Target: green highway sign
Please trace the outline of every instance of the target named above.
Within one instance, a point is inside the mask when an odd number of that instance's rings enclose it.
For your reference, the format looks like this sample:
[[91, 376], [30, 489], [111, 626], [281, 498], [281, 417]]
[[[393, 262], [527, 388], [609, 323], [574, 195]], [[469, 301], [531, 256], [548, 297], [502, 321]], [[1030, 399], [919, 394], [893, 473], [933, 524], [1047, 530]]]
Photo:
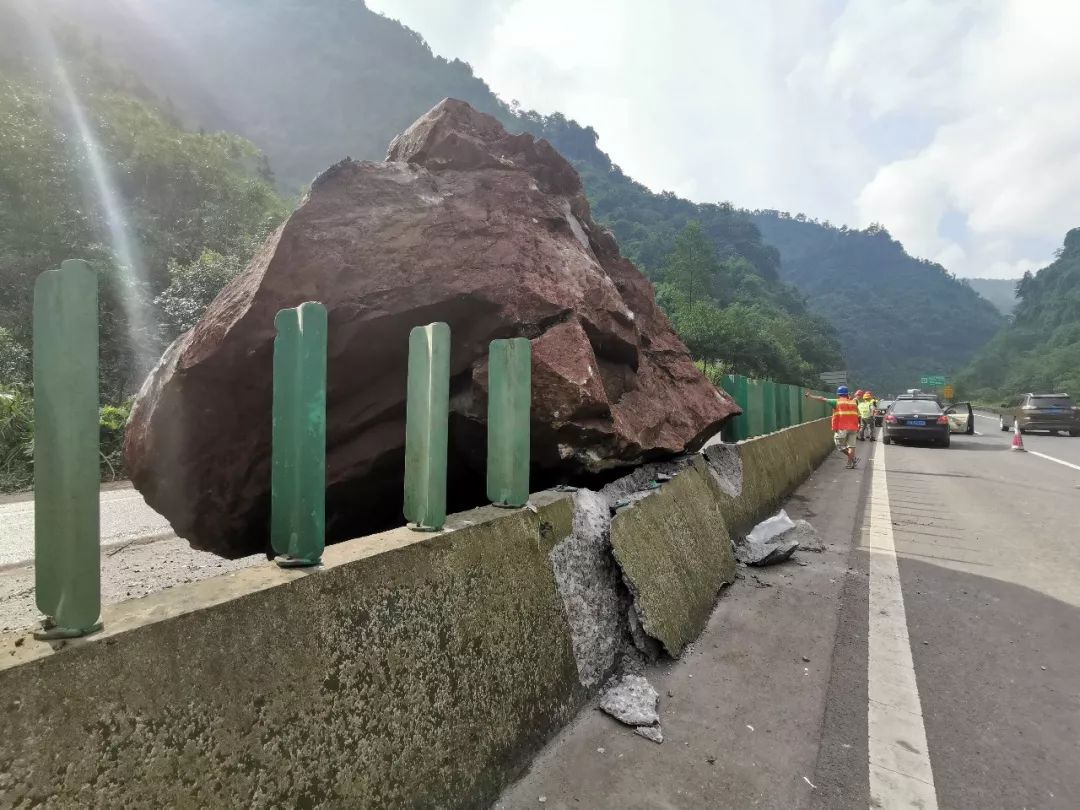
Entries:
[[943, 387], [946, 383], [946, 377], [942, 375], [929, 375], [920, 377], [920, 384], [925, 386], [934, 387]]

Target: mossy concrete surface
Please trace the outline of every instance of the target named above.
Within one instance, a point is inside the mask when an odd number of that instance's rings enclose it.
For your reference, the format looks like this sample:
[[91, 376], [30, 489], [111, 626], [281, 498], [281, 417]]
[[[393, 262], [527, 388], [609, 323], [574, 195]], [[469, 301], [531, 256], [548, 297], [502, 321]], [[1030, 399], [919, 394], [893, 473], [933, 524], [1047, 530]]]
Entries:
[[634, 605], [645, 632], [662, 643], [667, 653], [676, 658], [706, 624], [720, 589], [734, 579], [735, 561], [724, 515], [716, 498], [705, 461], [699, 456], [692, 466], [681, 472], [655, 493], [618, 512], [611, 523], [611, 541], [614, 554], [634, 598]]
[[[532, 496], [530, 508], [510, 511], [487, 507], [449, 517], [445, 532], [426, 534], [400, 529], [327, 547], [321, 568], [282, 570], [269, 563], [105, 608], [105, 630], [55, 650], [24, 635], [0, 635], [0, 807], [246, 807], [455, 808], [488, 806], [549, 738], [576, 713], [590, 694], [579, 678], [568, 622], [551, 563], [551, 549], [573, 533], [574, 506], [570, 496], [546, 491]], [[647, 498], [619, 511], [611, 525], [617, 558], [648, 622], [645, 627], [675, 653], [698, 634], [731, 567], [729, 536], [768, 513], [831, 447], [827, 424], [815, 422], [736, 445], [742, 459], [741, 494], [726, 493], [702, 457]]]
[[[834, 446], [828, 420], [818, 420], [731, 445], [707, 447], [691, 467], [681, 472], [654, 494], [618, 512], [611, 524], [611, 545], [626, 582], [634, 596], [634, 606], [645, 632], [660, 641], [669, 655], [676, 656], [703, 631], [721, 588], [734, 579], [733, 538], [743, 534], [774, 511], [784, 497], [802, 482]], [[721, 455], [737, 453], [739, 464]]]
[[[105, 632], [53, 654], [31, 639], [14, 649], [11, 637], [0, 640], [0, 718], [0, 805], [83, 807], [471, 807], [489, 804], [551, 734], [571, 718], [583, 701], [565, 617], [548, 561], [552, 546], [571, 532], [572, 501], [562, 496], [532, 511], [479, 510], [456, 517], [456, 530], [431, 536], [402, 530], [327, 548], [325, 569], [298, 576], [274, 570], [279, 583], [264, 588], [265, 568], [230, 574], [229, 591], [251, 585], [246, 595], [218, 602], [210, 581], [117, 606]], [[152, 601], [140, 626], [130, 628], [122, 613]], [[186, 609], [174, 610], [168, 600], [187, 590]], [[384, 552], [367, 555], [361, 547], [373, 539]]]
[[[717, 487], [717, 494], [730, 531], [733, 536], [745, 535], [751, 528], [778, 508], [785, 497], [807, 478], [810, 474], [835, 448], [829, 419], [822, 419], [791, 427], [763, 436], [739, 442], [734, 446], [740, 454], [742, 465], [742, 485], [738, 495], [734, 496]], [[703, 453], [708, 459], [709, 447]]]

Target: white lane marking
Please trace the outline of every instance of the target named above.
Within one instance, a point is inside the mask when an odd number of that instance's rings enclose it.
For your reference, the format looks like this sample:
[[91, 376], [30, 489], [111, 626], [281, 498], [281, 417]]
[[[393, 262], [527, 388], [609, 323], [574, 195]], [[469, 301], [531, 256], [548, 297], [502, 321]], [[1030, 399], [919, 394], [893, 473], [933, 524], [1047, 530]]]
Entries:
[[[1065, 461], [1040, 452], [1028, 449], [1027, 451], [1029, 455], [1034, 455], [1039, 457], [1062, 465], [1076, 470], [1080, 471], [1080, 465]], [[991, 420], [994, 418], [980, 414], [976, 414], [978, 417]]]
[[1027, 451], [1029, 455], [1034, 455], [1039, 457], [1062, 465], [1076, 470], [1080, 470], [1080, 466], [1033, 450], [1028, 449]]
[[871, 808], [921, 807], [925, 810], [937, 810], [937, 799], [912, 657], [902, 590], [897, 563], [885, 466], [885, 447], [881, 444], [875, 450], [869, 506], [869, 524], [862, 542], [870, 553], [868, 668], [868, 760]]

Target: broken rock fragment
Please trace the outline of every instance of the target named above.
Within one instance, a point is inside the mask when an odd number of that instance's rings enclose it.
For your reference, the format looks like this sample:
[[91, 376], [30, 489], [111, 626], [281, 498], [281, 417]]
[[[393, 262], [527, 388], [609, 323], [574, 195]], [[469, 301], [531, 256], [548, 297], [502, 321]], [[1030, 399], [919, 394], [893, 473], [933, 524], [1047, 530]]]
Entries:
[[625, 675], [618, 682], [603, 693], [600, 700], [600, 708], [621, 722], [633, 726], [651, 726], [659, 723], [658, 705], [659, 695], [645, 677], [638, 675]]
[[756, 525], [743, 541], [735, 543], [735, 556], [739, 561], [751, 566], [766, 566], [787, 560], [800, 545], [801, 540], [810, 539], [816, 542], [816, 533], [807, 521], [792, 522], [784, 509], [778, 513]]

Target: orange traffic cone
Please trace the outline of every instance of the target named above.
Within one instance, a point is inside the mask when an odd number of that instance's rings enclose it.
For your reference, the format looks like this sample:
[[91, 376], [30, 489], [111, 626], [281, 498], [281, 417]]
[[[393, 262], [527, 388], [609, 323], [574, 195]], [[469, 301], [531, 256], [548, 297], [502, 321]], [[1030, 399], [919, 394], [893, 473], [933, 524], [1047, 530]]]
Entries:
[[1023, 443], [1022, 435], [1019, 428], [1018, 422], [1014, 421], [1014, 432], [1011, 447], [1012, 450], [1017, 451], [1024, 451], [1025, 449]]

